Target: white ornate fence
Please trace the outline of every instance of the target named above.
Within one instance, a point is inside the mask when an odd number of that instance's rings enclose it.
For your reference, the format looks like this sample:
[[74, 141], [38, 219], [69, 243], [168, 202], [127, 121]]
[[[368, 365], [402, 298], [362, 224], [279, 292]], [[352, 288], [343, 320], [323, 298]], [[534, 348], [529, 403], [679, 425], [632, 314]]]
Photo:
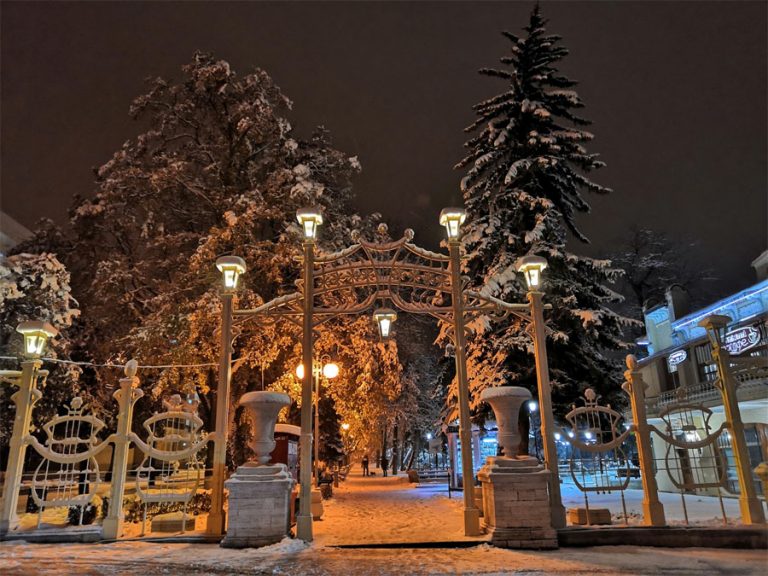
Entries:
[[[116, 430], [107, 436], [105, 422], [92, 412], [79, 395], [71, 400], [64, 414], [53, 417], [42, 428], [46, 437], [42, 442], [29, 431], [33, 407], [41, 397], [46, 372], [40, 370], [40, 360], [24, 361], [22, 371], [3, 371], [0, 376], [3, 382], [19, 388], [13, 396], [16, 412], [7, 473], [4, 485], [0, 537], [33, 539], [56, 532], [59, 539], [76, 538], [86, 532], [92, 534], [91, 539], [113, 539], [125, 536], [145, 536], [149, 519], [156, 515], [156, 528], [166, 534], [195, 529], [195, 518], [189, 506], [197, 496], [199, 510], [206, 508], [204, 451], [212, 437], [203, 431], [203, 421], [197, 416], [197, 400], [185, 401], [178, 393], [163, 401], [164, 411], [147, 418], [137, 433], [132, 431], [134, 407], [144, 396], [136, 376], [138, 367], [135, 361], [129, 362], [114, 397], [118, 405]], [[19, 509], [19, 495], [27, 495], [27, 505]], [[104, 458], [112, 447], [111, 458]]]

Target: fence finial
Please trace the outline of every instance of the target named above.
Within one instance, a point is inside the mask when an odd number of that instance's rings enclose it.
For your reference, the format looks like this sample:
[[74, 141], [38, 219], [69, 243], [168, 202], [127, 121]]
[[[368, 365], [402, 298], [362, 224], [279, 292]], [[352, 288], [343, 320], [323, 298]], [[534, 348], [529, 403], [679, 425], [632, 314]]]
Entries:
[[127, 378], [135, 378], [138, 368], [138, 362], [134, 359], [130, 359], [126, 364], [124, 368], [124, 372]]

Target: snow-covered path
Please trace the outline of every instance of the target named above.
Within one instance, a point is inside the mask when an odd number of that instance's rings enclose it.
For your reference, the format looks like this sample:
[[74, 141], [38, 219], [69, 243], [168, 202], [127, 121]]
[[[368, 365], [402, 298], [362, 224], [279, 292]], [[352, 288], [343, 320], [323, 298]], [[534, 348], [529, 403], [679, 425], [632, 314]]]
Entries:
[[353, 469], [347, 480], [334, 490], [334, 497], [324, 502], [325, 512], [322, 520], [314, 523], [314, 531], [316, 542], [321, 545], [392, 543], [443, 542], [473, 540], [481, 542], [486, 538], [466, 538], [463, 532], [462, 493], [454, 493], [449, 500], [446, 484], [409, 484], [404, 476], [383, 478], [379, 475], [371, 477], [363, 477], [358, 469]]
[[[273, 546], [242, 550], [224, 549], [215, 544], [178, 544], [135, 540], [104, 544], [70, 544], [44, 545], [21, 542], [0, 542], [0, 576], [26, 576], [36, 574], [55, 576], [84, 575], [118, 576], [195, 574], [200, 576], [251, 575], [331, 576], [336, 575], [382, 576], [459, 574], [468, 576], [513, 574], [606, 576], [669, 575], [681, 576], [716, 575], [762, 576], [768, 573], [768, 556], [765, 550], [693, 549], [669, 549], [632, 546], [607, 546], [592, 548], [564, 548], [554, 551], [516, 551], [499, 549], [482, 542], [468, 548], [338, 548], [338, 544], [372, 544], [390, 542], [442, 542], [464, 540], [461, 493], [449, 499], [445, 484], [410, 485], [402, 478], [363, 478], [357, 470], [335, 491], [333, 498], [324, 502], [324, 519], [314, 523], [315, 540], [311, 545], [287, 538]], [[712, 518], [715, 502], [701, 500], [693, 507], [701, 518]], [[637, 506], [636, 495], [629, 495], [628, 509]], [[604, 497], [605, 505], [615, 498]]]

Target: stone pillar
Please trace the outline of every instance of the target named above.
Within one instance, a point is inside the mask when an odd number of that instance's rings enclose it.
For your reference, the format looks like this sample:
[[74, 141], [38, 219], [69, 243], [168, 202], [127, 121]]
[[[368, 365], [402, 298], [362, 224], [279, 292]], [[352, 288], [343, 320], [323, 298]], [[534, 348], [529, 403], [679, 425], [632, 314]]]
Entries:
[[291, 495], [294, 481], [285, 464], [267, 464], [275, 447], [274, 433], [275, 423], [280, 411], [290, 404], [290, 399], [286, 394], [262, 391], [246, 393], [240, 400], [240, 404], [246, 407], [253, 425], [254, 436], [249, 445], [255, 454], [257, 460], [239, 467], [233, 476], [223, 484], [229, 491], [228, 519], [227, 532], [220, 546], [236, 548], [264, 546], [278, 542], [288, 534], [290, 529]]
[[294, 481], [284, 464], [266, 465], [250, 463], [238, 468], [233, 476], [224, 483], [229, 492], [229, 507], [227, 532], [220, 546], [233, 548], [256, 547], [263, 546], [279, 542], [289, 533], [291, 496]]
[[493, 545], [504, 548], [531, 549], [558, 549], [557, 532], [552, 525], [549, 488], [550, 482], [550, 472], [533, 457], [490, 457], [478, 474], [483, 493], [483, 522]]

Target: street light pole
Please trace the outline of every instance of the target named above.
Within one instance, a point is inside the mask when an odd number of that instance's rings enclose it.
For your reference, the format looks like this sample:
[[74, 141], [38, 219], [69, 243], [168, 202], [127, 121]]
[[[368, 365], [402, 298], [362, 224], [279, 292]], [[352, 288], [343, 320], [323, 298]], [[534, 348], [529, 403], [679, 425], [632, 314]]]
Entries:
[[303, 331], [302, 350], [303, 364], [305, 368], [302, 386], [301, 426], [300, 449], [300, 508], [297, 517], [297, 538], [310, 543], [313, 539], [313, 531], [311, 511], [312, 464], [311, 460], [312, 454], [312, 381], [314, 372], [313, 367], [313, 297], [314, 236], [306, 236], [303, 245], [304, 251], [303, 292]]
[[319, 487], [319, 476], [320, 472], [319, 467], [319, 443], [320, 439], [319, 420], [320, 378], [320, 373], [313, 368], [313, 373], [315, 380], [315, 403], [314, 426], [314, 471], [315, 485]]
[[529, 290], [527, 297], [530, 303], [533, 328], [535, 359], [538, 387], [541, 429], [546, 466], [550, 473], [550, 499], [552, 526], [556, 529], [566, 527], [565, 510], [561, 500], [560, 483], [557, 454], [554, 438], [555, 429], [551, 398], [551, 388], [547, 358], [543, 312], [542, 292], [534, 290]]
[[206, 526], [206, 533], [213, 535], [224, 535], [226, 520], [224, 509], [224, 483], [226, 479], [226, 462], [228, 431], [230, 387], [231, 383], [232, 331], [234, 295], [237, 288], [239, 276], [246, 271], [245, 261], [236, 256], [224, 256], [217, 259], [216, 268], [223, 274], [221, 325], [221, 341], [219, 370], [216, 397], [216, 414], [212, 478], [211, 507]]
[[224, 508], [224, 483], [226, 479], [226, 461], [228, 430], [228, 421], [231, 375], [233, 293], [225, 290], [221, 295], [222, 304], [221, 323], [221, 344], [218, 381], [216, 397], [216, 415], [212, 478], [211, 511], [207, 519], [206, 532], [213, 535], [223, 535], [225, 531], [226, 519]]

